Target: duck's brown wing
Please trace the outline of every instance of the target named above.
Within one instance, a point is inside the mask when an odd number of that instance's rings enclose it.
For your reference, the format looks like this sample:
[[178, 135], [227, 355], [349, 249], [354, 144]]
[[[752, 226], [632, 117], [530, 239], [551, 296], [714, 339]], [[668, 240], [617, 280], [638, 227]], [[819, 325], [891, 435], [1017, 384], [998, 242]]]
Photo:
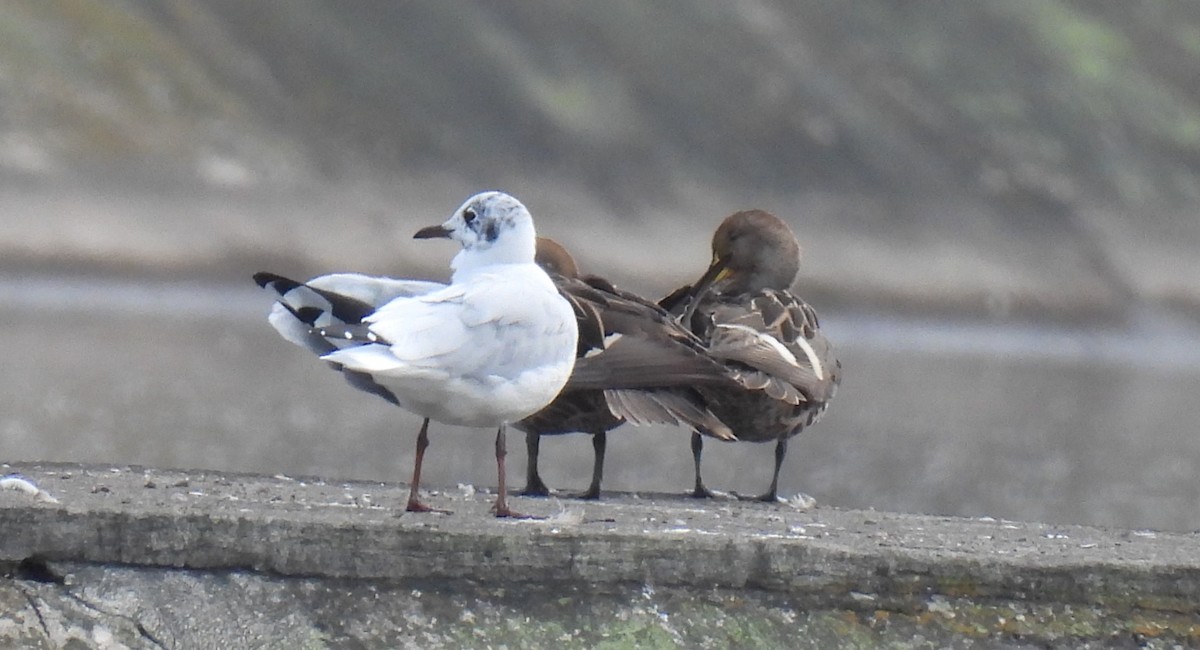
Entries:
[[599, 433], [610, 430], [622, 424], [624, 420], [610, 409], [605, 397], [601, 391], [574, 391], [568, 390], [560, 393], [549, 405], [513, 425], [520, 430], [543, 435], [550, 435], [577, 432]]
[[840, 378], [840, 365], [829, 342], [820, 331], [816, 316], [812, 308], [789, 292], [767, 290], [744, 300], [717, 303], [709, 312], [708, 351], [714, 358], [734, 362], [733, 367], [739, 369], [738, 380], [747, 388], [763, 390], [773, 397], [795, 404], [805, 401], [824, 401], [830, 398]]
[[718, 439], [731, 441], [736, 439], [731, 429], [707, 408], [700, 396], [687, 389], [673, 388], [646, 390], [605, 390], [604, 395], [612, 414], [636, 425], [652, 423], [679, 425], [703, 432]]
[[573, 372], [564, 391], [556, 401], [573, 400], [578, 403], [556, 410], [556, 403], [547, 408], [538, 424], [540, 428], [565, 426], [560, 420], [581, 421], [580, 409], [571, 412], [565, 408], [582, 404], [580, 396], [589, 396], [586, 405], [594, 407], [597, 394], [606, 404], [605, 416], [637, 424], [666, 423], [700, 429], [722, 439], [733, 439], [732, 430], [708, 410], [700, 396], [691, 387], [697, 385], [734, 385], [729, 369], [706, 353], [698, 337], [682, 327], [662, 308], [634, 294], [620, 290], [604, 279], [594, 276], [575, 278], [555, 276], [556, 285], [575, 310], [580, 330], [579, 352]]
[[560, 290], [575, 307], [580, 328], [580, 349], [575, 368], [567, 386], [571, 389], [642, 389], [693, 385], [699, 383], [713, 384], [728, 383], [731, 377], [723, 364], [709, 357], [699, 339], [658, 306], [634, 294], [618, 290], [598, 278], [578, 279], [554, 278]]

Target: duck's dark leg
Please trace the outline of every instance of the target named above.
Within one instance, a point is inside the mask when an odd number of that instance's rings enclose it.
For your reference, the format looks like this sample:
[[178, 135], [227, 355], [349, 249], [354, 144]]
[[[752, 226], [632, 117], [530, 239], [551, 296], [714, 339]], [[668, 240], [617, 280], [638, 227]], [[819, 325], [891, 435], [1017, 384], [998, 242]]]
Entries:
[[507, 493], [505, 464], [506, 450], [506, 425], [502, 424], [498, 427], [495, 443], [495, 449], [498, 473], [498, 493], [493, 509], [497, 518], [532, 518], [533, 517], [519, 513], [510, 509], [507, 504]]
[[777, 492], [778, 484], [778, 480], [782, 464], [785, 457], [788, 443], [788, 438], [782, 437], [777, 440], [774, 455], [774, 471], [772, 480], [768, 491], [758, 496], [756, 500], [773, 503], [778, 501]]
[[592, 437], [592, 443], [594, 451], [594, 462], [592, 479], [588, 490], [575, 496], [580, 499], [594, 500], [600, 498], [604, 461], [606, 450], [606, 442], [607, 434], [603, 431], [596, 431]]
[[712, 498], [715, 496], [709, 489], [704, 486], [701, 476], [701, 458], [703, 446], [703, 439], [699, 432], [693, 431], [691, 441], [691, 448], [694, 460], [695, 476], [695, 488], [691, 495], [694, 498]]
[[520, 494], [526, 496], [548, 497], [551, 492], [540, 477], [538, 469], [538, 461], [540, 446], [540, 434], [533, 432], [526, 432], [527, 464], [527, 476], [525, 488]]
[[412, 479], [410, 485], [410, 492], [405, 511], [414, 512], [436, 512], [449, 514], [450, 511], [433, 508], [420, 501], [419, 494], [420, 477], [424, 454], [429, 445], [428, 432], [429, 418], [425, 418], [418, 434]]

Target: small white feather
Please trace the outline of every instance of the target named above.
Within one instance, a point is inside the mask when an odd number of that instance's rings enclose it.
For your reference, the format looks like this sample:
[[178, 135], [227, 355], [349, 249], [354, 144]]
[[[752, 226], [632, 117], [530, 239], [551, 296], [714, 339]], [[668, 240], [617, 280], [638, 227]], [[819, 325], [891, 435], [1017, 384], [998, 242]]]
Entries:
[[8, 476], [0, 479], [0, 489], [10, 489], [20, 491], [31, 496], [40, 501], [51, 503], [58, 503], [58, 500], [47, 492], [39, 488], [31, 481], [25, 478], [17, 476]]

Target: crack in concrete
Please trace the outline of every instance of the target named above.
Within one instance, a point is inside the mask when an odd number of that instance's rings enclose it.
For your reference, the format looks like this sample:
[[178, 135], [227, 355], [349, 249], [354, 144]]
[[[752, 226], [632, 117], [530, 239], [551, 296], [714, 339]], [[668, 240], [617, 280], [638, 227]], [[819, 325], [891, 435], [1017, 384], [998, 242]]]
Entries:
[[45, 636], [48, 641], [52, 640], [50, 631], [37, 600], [26, 588], [18, 583], [14, 582], [14, 586], [26, 599], [30, 607], [34, 612], [37, 618]]
[[164, 643], [148, 630], [143, 623], [133, 616], [108, 610], [88, 601], [62, 584], [60, 588], [63, 594], [86, 608], [105, 616], [121, 619], [131, 623], [142, 637], [157, 647], [163, 650], [170, 650]]

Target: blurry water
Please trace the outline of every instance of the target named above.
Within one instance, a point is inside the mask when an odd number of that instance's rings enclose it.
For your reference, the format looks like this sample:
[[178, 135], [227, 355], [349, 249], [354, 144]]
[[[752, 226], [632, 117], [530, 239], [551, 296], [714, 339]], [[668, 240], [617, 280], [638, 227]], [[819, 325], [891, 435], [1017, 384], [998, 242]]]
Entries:
[[[782, 479], [782, 493], [806, 492], [833, 506], [1189, 530], [1200, 528], [1200, 437], [1200, 336], [1188, 328], [1149, 323], [1134, 332], [970, 325], [830, 314], [823, 322], [841, 349], [846, 379], [826, 419], [792, 443]], [[315, 359], [278, 338], [264, 320], [271, 299], [251, 285], [224, 287], [171, 284], [132, 284], [38, 277], [0, 279], [0, 323], [8, 342], [0, 388], [0, 460], [53, 460], [155, 465], [395, 481], [409, 478], [417, 418], [352, 389]], [[606, 489], [680, 493], [691, 485], [691, 459], [685, 430], [625, 427], [610, 436]], [[424, 478], [428, 487], [496, 484], [490, 432], [434, 425]], [[711, 487], [757, 493], [769, 482], [771, 445], [707, 443], [704, 476]], [[590, 470], [590, 440], [581, 434], [543, 442], [543, 475], [554, 488], [582, 489]], [[522, 434], [510, 432], [510, 483], [523, 484]]]

